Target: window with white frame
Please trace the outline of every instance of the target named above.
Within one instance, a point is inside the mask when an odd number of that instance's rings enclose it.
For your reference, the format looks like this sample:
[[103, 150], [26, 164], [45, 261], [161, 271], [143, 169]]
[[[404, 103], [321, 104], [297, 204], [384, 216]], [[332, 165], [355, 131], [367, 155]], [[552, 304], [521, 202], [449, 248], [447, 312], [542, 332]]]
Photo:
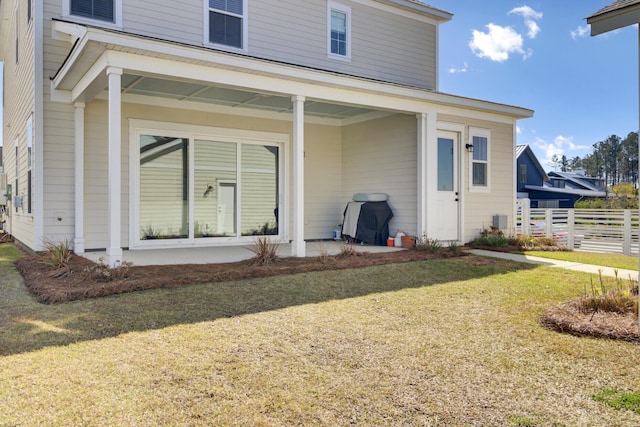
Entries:
[[341, 59], [351, 59], [351, 10], [349, 7], [329, 1], [328, 4], [328, 36], [328, 53], [330, 57]]
[[246, 40], [247, 0], [207, 0], [207, 12], [208, 42], [213, 44], [225, 46], [238, 49], [246, 50]]
[[68, 16], [114, 24], [121, 25], [121, 4], [122, 0], [65, 0], [63, 3], [63, 15]]
[[27, 153], [27, 213], [32, 213], [33, 179], [32, 173], [33, 165], [33, 114], [30, 114], [27, 120], [26, 125]]
[[488, 130], [471, 128], [470, 131], [470, 137], [473, 148], [471, 166], [471, 188], [476, 190], [483, 189], [489, 189], [490, 145], [490, 133]]

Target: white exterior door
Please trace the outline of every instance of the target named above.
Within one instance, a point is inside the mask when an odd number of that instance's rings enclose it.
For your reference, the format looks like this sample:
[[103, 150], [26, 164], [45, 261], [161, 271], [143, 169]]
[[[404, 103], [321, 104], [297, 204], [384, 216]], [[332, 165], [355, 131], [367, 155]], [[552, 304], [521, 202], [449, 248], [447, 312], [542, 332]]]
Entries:
[[217, 218], [217, 233], [221, 235], [231, 236], [236, 234], [235, 220], [236, 192], [236, 182], [218, 182], [218, 195]]
[[459, 198], [458, 155], [458, 134], [451, 132], [438, 132], [437, 147], [437, 182], [436, 195], [435, 199], [436, 203], [436, 207], [429, 207], [428, 212], [435, 217], [435, 229], [430, 233], [430, 237], [445, 241], [459, 241]]

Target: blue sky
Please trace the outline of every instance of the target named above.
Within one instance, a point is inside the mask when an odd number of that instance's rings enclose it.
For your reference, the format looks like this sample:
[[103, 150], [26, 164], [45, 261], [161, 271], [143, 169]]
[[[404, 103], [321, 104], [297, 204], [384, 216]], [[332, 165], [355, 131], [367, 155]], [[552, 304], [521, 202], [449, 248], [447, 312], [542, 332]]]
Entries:
[[453, 19], [440, 27], [440, 91], [533, 109], [535, 113], [534, 118], [519, 121], [518, 144], [529, 144], [544, 167], [551, 171], [548, 161], [553, 154], [570, 158], [590, 153], [592, 145], [614, 134], [623, 137], [638, 128], [638, 30], [634, 27], [591, 38], [585, 18], [614, 0], [542, 0], [521, 2], [504, 0], [493, 1], [459, 0], [454, 1], [430, 0], [429, 4], [454, 14]]

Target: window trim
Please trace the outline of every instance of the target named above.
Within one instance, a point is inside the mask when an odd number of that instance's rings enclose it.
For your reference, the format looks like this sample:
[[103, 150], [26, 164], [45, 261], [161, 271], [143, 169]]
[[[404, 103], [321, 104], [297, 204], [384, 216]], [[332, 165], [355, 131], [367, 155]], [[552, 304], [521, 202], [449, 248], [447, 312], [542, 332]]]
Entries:
[[249, 20], [248, 0], [242, 0], [243, 4], [242, 27], [242, 48], [211, 42], [209, 35], [209, 12], [212, 10], [209, 6], [209, 0], [204, 0], [203, 3], [204, 8], [203, 15], [203, 35], [204, 37], [203, 42], [205, 46], [212, 47], [217, 49], [229, 51], [233, 52], [246, 53], [249, 51], [249, 40], [248, 36]]
[[[474, 160], [473, 156], [473, 152], [469, 152], [469, 192], [482, 192], [487, 193], [491, 191], [491, 131], [487, 129], [469, 127], [469, 143], [473, 144], [474, 137], [487, 138], [487, 160]], [[473, 182], [473, 167], [475, 163], [486, 164], [486, 185], [475, 185]]]
[[[327, 57], [331, 59], [339, 60], [349, 62], [351, 61], [352, 53], [351, 47], [352, 43], [352, 32], [351, 8], [342, 4], [329, 0], [327, 3]], [[342, 55], [331, 52], [331, 34], [332, 30], [331, 25], [331, 15], [334, 10], [344, 13], [346, 16], [346, 54]]]
[[[249, 243], [255, 241], [256, 236], [242, 236], [207, 238], [195, 238], [190, 234], [189, 238], [175, 239], [141, 240], [137, 232], [140, 228], [140, 196], [139, 141], [142, 134], [159, 134], [189, 139], [189, 176], [190, 184], [194, 179], [194, 140], [199, 139], [216, 138], [220, 140], [237, 143], [239, 151], [241, 144], [269, 145], [279, 147], [281, 154], [278, 166], [278, 173], [281, 178], [277, 187], [280, 195], [278, 203], [280, 224], [289, 224], [289, 201], [288, 190], [290, 186], [290, 179], [287, 167], [289, 162], [290, 139], [288, 134], [260, 131], [244, 130], [196, 125], [135, 119], [129, 119], [129, 173], [130, 178], [129, 195], [130, 199], [129, 222], [129, 248], [147, 248], [160, 247], [165, 248], [220, 246], [242, 243]], [[189, 185], [189, 225], [192, 229], [193, 219], [195, 190]], [[283, 225], [279, 230], [279, 235], [268, 236], [275, 241], [289, 240], [289, 226]], [[240, 215], [242, 207], [239, 207], [237, 215]]]
[[114, 21], [112, 22], [75, 15], [71, 13], [71, 0], [63, 0], [63, 7], [62, 16], [75, 22], [86, 23], [93, 25], [98, 25], [111, 28], [122, 29], [123, 25], [122, 20], [122, 0], [113, 0], [114, 4]]

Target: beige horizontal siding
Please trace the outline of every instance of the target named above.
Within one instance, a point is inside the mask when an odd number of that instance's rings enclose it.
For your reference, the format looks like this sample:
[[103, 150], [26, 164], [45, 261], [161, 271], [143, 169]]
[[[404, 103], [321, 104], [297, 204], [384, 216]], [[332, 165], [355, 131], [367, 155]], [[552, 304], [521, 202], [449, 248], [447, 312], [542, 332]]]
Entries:
[[[489, 166], [491, 193], [470, 191], [469, 178], [470, 167], [469, 162], [469, 156], [463, 155], [462, 182], [464, 192], [463, 196], [464, 204], [464, 220], [465, 228], [463, 232], [465, 241], [468, 241], [479, 235], [482, 230], [487, 229], [492, 225], [493, 214], [504, 214], [508, 216], [509, 222], [508, 229], [513, 228], [513, 208], [515, 201], [513, 182], [515, 175], [513, 168], [513, 126], [509, 124], [444, 115], [438, 115], [439, 120], [467, 125], [467, 130], [471, 127], [486, 129], [491, 132], [490, 147], [490, 162]], [[462, 146], [470, 141], [463, 141]]]
[[388, 117], [345, 127], [343, 131], [343, 203], [351, 200], [353, 194], [362, 192], [367, 193], [381, 192], [389, 195], [389, 205], [395, 217], [390, 221], [390, 232], [394, 233], [400, 230], [410, 234], [416, 234], [417, 196], [417, 122], [415, 116], [403, 115], [394, 115]]
[[[3, 70], [4, 109], [3, 143], [3, 157], [4, 171], [7, 175], [7, 183], [12, 186], [14, 195], [23, 197], [23, 207], [16, 209], [12, 203], [5, 228], [19, 241], [32, 249], [41, 241], [36, 243], [34, 233], [33, 213], [43, 208], [37, 204], [33, 190], [35, 182], [35, 162], [41, 162], [34, 153], [32, 167], [32, 213], [28, 212], [28, 196], [29, 192], [27, 162], [28, 155], [27, 142], [27, 120], [32, 113], [34, 122], [42, 119], [35, 117], [35, 82], [34, 78], [35, 56], [34, 21], [27, 22], [27, 2], [12, 2], [11, 4], [18, 7], [18, 19], [16, 23], [16, 9], [10, 7], [9, 21], [3, 21], [2, 25], [7, 27], [7, 40]], [[16, 171], [16, 140], [18, 144], [17, 159], [18, 166]], [[18, 30], [18, 45], [16, 46], [16, 25]], [[34, 139], [34, 148], [41, 142]], [[18, 50], [18, 61], [16, 64], [16, 47]]]

